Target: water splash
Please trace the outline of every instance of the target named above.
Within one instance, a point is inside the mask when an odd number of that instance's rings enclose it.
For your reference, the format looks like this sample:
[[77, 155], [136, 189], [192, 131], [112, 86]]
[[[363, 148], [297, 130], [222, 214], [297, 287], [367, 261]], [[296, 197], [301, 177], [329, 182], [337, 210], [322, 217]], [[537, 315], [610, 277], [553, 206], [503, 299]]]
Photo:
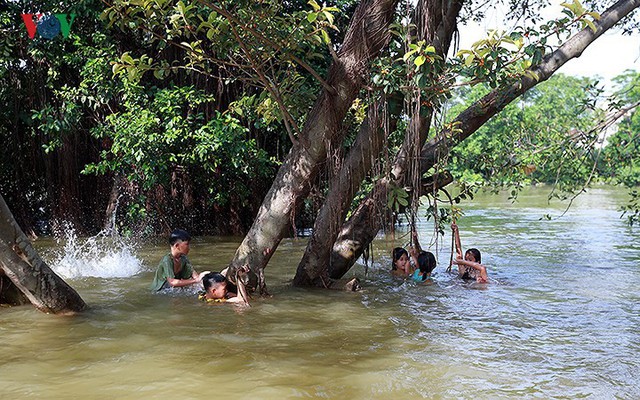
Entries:
[[64, 237], [56, 239], [61, 247], [60, 253], [53, 255], [53, 261], [49, 263], [52, 269], [65, 279], [88, 277], [110, 278], [131, 277], [143, 271], [142, 261], [135, 255], [131, 244], [116, 233], [103, 231], [94, 236], [87, 238], [78, 238], [74, 229], [68, 226], [64, 229]]

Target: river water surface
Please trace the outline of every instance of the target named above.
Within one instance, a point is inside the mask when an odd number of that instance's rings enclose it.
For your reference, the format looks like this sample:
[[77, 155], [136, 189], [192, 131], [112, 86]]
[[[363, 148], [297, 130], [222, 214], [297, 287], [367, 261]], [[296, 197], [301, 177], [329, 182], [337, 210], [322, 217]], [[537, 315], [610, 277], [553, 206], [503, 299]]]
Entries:
[[[0, 309], [0, 336], [5, 344], [0, 366], [0, 398], [164, 398], [199, 399], [229, 396], [240, 399], [330, 398], [335, 399], [495, 398], [640, 399], [640, 230], [626, 226], [617, 209], [626, 199], [623, 191], [599, 187], [580, 197], [565, 216], [550, 221], [539, 219], [546, 214], [559, 215], [564, 207], [547, 204], [548, 189], [536, 188], [525, 191], [514, 205], [503, 196], [478, 195], [473, 203], [464, 205], [465, 215], [459, 222], [463, 246], [480, 248], [492, 282], [487, 285], [466, 284], [447, 273], [451, 237], [438, 242], [438, 265], [435, 285], [422, 286], [389, 277], [390, 250], [408, 240], [402, 231], [376, 240], [372, 266], [357, 265], [351, 272], [362, 279], [364, 291], [357, 293], [292, 288], [289, 284], [304, 248], [305, 239], [284, 240], [265, 271], [272, 298], [254, 300], [250, 309], [240, 309], [231, 305], [207, 305], [195, 300], [193, 292], [178, 291], [160, 296], [147, 289], [157, 262], [169, 249], [161, 242], [96, 250], [102, 244], [75, 239], [65, 247], [44, 239], [36, 242], [45, 259], [82, 295], [91, 310], [73, 318], [45, 315], [28, 306]], [[195, 237], [189, 257], [198, 270], [221, 270], [230, 259], [241, 238]], [[432, 228], [426, 218], [418, 225], [423, 248], [430, 242]]]

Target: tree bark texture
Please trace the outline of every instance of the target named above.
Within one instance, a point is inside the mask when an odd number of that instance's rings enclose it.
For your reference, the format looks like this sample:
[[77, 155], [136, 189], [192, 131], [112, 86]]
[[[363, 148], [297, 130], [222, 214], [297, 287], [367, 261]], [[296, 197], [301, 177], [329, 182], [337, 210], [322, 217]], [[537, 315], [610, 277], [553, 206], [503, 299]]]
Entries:
[[[595, 22], [597, 28], [595, 32], [589, 28], [585, 28], [553, 52], [544, 57], [541, 63], [530, 69], [537, 75], [537, 79], [525, 76], [513, 84], [497, 88], [459, 114], [450, 126], [455, 126], [454, 130], [446, 129], [424, 145], [420, 155], [420, 172], [425, 173], [437, 162], [439, 155], [448, 153], [450, 149], [472, 134], [511, 102], [536, 85], [552, 76], [557, 70], [569, 60], [579, 57], [590, 44], [634, 10], [640, 6], [640, 0], [621, 0], [604, 12], [599, 20]], [[385, 199], [387, 188], [390, 182], [387, 177], [377, 182], [369, 196], [362, 202], [343, 227], [339, 236], [333, 247], [331, 263], [332, 268], [347, 272], [375, 237], [380, 228], [379, 220], [380, 206]], [[398, 177], [403, 175], [403, 164], [397, 162], [392, 175]]]
[[369, 106], [368, 115], [362, 123], [358, 134], [341, 169], [335, 179], [331, 182], [329, 191], [325, 200], [316, 217], [312, 235], [297, 269], [293, 282], [296, 286], [319, 286], [328, 287], [332, 285], [328, 275], [328, 267], [331, 248], [341, 224], [344, 220], [362, 181], [370, 171], [376, 159], [383, 149], [387, 133], [395, 130], [395, 122], [385, 129], [385, 118], [388, 118], [388, 104], [385, 98], [380, 100]]
[[46, 313], [70, 313], [82, 311], [86, 308], [86, 304], [76, 291], [50, 269], [42, 260], [16, 222], [3, 197], [0, 194], [0, 269], [36, 308]]
[[338, 59], [334, 61], [329, 70], [327, 80], [333, 91], [323, 90], [308, 116], [298, 143], [294, 145], [277, 174], [275, 179], [260, 208], [252, 226], [237, 251], [229, 267], [236, 268], [248, 264], [260, 279], [261, 285], [260, 290], [264, 291], [264, 281], [263, 270], [277, 246], [292, 224], [296, 207], [309, 193], [310, 185], [326, 158], [328, 146], [342, 140], [341, 124], [353, 101], [364, 84], [368, 69], [369, 61], [376, 57], [389, 40], [389, 26], [393, 19], [395, 8], [398, 0], [363, 0], [356, 9], [338, 54]]
[[29, 303], [29, 301], [26, 297], [13, 283], [4, 273], [5, 272], [0, 268], [0, 304], [5, 304], [14, 306], [23, 305]]
[[[417, 165], [420, 148], [426, 139], [432, 116], [432, 109], [425, 114], [420, 112], [421, 100], [420, 95], [415, 95], [410, 101], [409, 107], [414, 110], [403, 144], [397, 155], [390, 175], [378, 181], [370, 197], [361, 205], [376, 212], [363, 219], [357, 218], [349, 223], [350, 228], [345, 230], [341, 225], [348, 209], [342, 209], [340, 213], [334, 212], [330, 221], [322, 223], [318, 218], [314, 232], [298, 270], [294, 283], [301, 285], [317, 285], [321, 283], [326, 286], [333, 279], [339, 279], [348, 271], [364, 249], [360, 244], [371, 242], [379, 229], [368, 228], [363, 230], [371, 232], [373, 236], [348, 236], [352, 228], [370, 226], [380, 226], [385, 209], [387, 192], [390, 184], [395, 183], [404, 185], [410, 165]], [[438, 55], [444, 59], [449, 48], [456, 26], [456, 20], [463, 1], [436, 1], [422, 0], [418, 4], [413, 18], [418, 29], [417, 34], [418, 40], [424, 40], [428, 44], [433, 44]], [[325, 203], [326, 208], [336, 211], [340, 207], [349, 207], [355, 193], [347, 189], [359, 184], [368, 171], [360, 171], [360, 165], [354, 164], [354, 160], [364, 159], [378, 156], [381, 149], [372, 146], [363, 150], [377, 152], [356, 155], [347, 159], [342, 171], [358, 181], [349, 185], [335, 185], [331, 192], [345, 193], [350, 197], [341, 204], [336, 204], [330, 193]], [[372, 132], [361, 132], [361, 134], [372, 134]], [[354, 147], [351, 151], [362, 151]], [[338, 248], [332, 244], [340, 242]], [[353, 253], [357, 248], [362, 251]], [[311, 252], [315, 257], [307, 256]], [[357, 175], [354, 171], [362, 172]]]

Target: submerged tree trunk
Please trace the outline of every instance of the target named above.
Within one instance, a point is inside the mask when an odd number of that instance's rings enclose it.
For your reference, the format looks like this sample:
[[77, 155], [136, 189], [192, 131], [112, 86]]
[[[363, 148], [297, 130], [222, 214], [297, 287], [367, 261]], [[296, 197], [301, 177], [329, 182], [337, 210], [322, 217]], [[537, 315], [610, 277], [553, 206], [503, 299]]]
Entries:
[[[345, 275], [374, 239], [380, 229], [382, 221], [381, 215], [385, 208], [387, 191], [390, 184], [390, 178], [385, 178], [376, 184], [373, 190], [365, 200], [361, 203], [348, 221], [343, 225], [338, 237], [332, 248], [330, 264], [330, 278], [338, 279]], [[422, 194], [433, 193], [454, 181], [450, 173], [442, 173], [434, 176], [424, 179], [420, 188]]]
[[33, 305], [41, 311], [49, 313], [65, 313], [78, 312], [85, 309], [86, 305], [76, 291], [50, 269], [42, 260], [33, 248], [30, 242], [16, 222], [2, 196], [0, 194], [0, 269]]
[[293, 283], [298, 286], [331, 286], [327, 268], [331, 246], [335, 240], [337, 232], [348, 211], [361, 182], [369, 172], [378, 155], [382, 150], [388, 132], [393, 131], [395, 126], [384, 127], [384, 122], [388, 115], [388, 107], [386, 99], [382, 99], [369, 107], [367, 116], [361, 125], [360, 130], [345, 162], [335, 179], [331, 182], [329, 192], [323, 205], [317, 215], [312, 234], [302, 259], [299, 264]]
[[4, 271], [0, 268], [0, 304], [12, 305], [13, 306], [23, 305], [29, 303], [29, 301], [27, 298], [4, 273]]
[[368, 69], [369, 61], [377, 56], [389, 40], [389, 26], [393, 19], [395, 8], [398, 0], [363, 0], [356, 9], [339, 52], [329, 70], [327, 81], [333, 90], [324, 89], [307, 118], [299, 142], [294, 145], [280, 169], [260, 208], [252, 226], [237, 251], [229, 267], [236, 268], [248, 264], [260, 279], [260, 291], [265, 291], [263, 270], [273, 252], [292, 224], [296, 207], [309, 193], [310, 185], [322, 164], [326, 159], [327, 147], [342, 140], [341, 124], [349, 108], [364, 84]]
[[[367, 118], [361, 127], [355, 143], [339, 173], [330, 186], [330, 191], [318, 215], [311, 238], [296, 272], [294, 284], [298, 285], [331, 286], [331, 279], [339, 279], [346, 273], [352, 264], [347, 264], [332, 256], [332, 250], [352, 201], [361, 182], [369, 172], [372, 165], [369, 161], [378, 157], [382, 149], [384, 136], [379, 128], [377, 106], [372, 106]], [[420, 112], [421, 99], [419, 94], [409, 99], [409, 107], [414, 110], [403, 144], [391, 173], [393, 178], [387, 177], [380, 180], [385, 184], [377, 188], [370, 204], [378, 212], [368, 220], [359, 220], [357, 224], [362, 226], [372, 224], [379, 226], [384, 207], [376, 207], [376, 204], [386, 204], [387, 185], [393, 182], [403, 182], [410, 163], [417, 164], [420, 148], [425, 141], [431, 120], [432, 109], [425, 114]], [[423, 0], [417, 5], [414, 20], [418, 29], [418, 39], [434, 45], [439, 56], [444, 59], [456, 28], [456, 20], [463, 1], [433, 1]], [[361, 236], [358, 240], [372, 241]], [[346, 254], [343, 248], [340, 253]]]
[[[621, 0], [602, 14], [600, 20], [594, 22], [597, 28], [595, 32], [589, 28], [585, 28], [552, 53], [543, 58], [543, 62], [529, 69], [536, 74], [537, 79], [527, 76], [512, 84], [495, 89], [461, 113], [448, 127], [455, 126], [455, 130], [446, 129], [422, 147], [420, 171], [425, 174], [437, 161], [440, 154], [448, 153], [451, 149], [473, 133], [515, 99], [539, 83], [549, 78], [563, 65], [571, 59], [579, 57], [588, 46], [605, 32], [634, 10], [640, 6], [640, 0]], [[370, 194], [361, 204], [341, 230], [340, 236], [334, 245], [331, 262], [334, 267], [346, 271], [351, 267], [376, 235], [380, 228], [376, 217], [379, 210], [377, 199], [385, 195], [387, 182], [380, 180]]]

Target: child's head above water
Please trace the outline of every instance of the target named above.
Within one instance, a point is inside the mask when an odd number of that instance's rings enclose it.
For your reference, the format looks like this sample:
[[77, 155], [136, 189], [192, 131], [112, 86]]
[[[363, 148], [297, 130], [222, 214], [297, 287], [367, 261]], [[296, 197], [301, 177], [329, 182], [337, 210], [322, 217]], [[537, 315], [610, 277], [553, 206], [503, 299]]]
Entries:
[[481, 254], [479, 250], [475, 248], [469, 248], [465, 253], [465, 260], [480, 263], [482, 263], [481, 258]]
[[205, 275], [202, 280], [205, 291], [209, 298], [216, 299], [224, 298], [227, 293], [227, 284], [226, 277], [220, 273], [212, 272]]
[[180, 242], [190, 242], [191, 238], [190, 234], [186, 231], [181, 229], [174, 229], [176, 230], [172, 231], [169, 237], [169, 244], [172, 246], [177, 243]]
[[409, 262], [408, 252], [403, 248], [401, 247], [397, 247], [393, 249], [392, 254], [392, 270], [397, 270], [399, 266], [404, 266], [404, 264]]
[[417, 258], [419, 270], [424, 274], [430, 274], [436, 266], [436, 261], [435, 257], [432, 252], [425, 251], [421, 251]]

